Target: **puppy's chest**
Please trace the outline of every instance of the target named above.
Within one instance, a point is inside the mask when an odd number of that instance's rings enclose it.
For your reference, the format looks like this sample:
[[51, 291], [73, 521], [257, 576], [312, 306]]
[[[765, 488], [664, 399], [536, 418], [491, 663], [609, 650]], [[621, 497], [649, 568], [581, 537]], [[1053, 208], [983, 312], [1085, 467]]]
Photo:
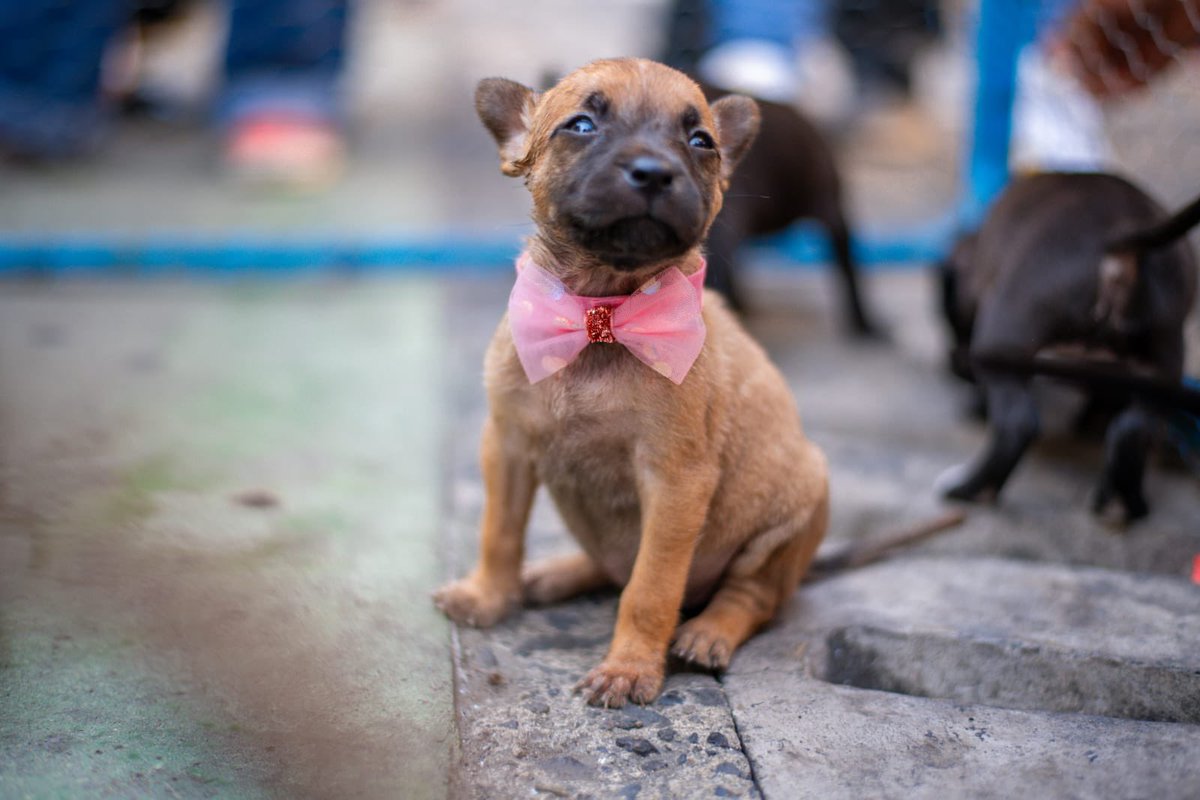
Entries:
[[548, 472], [589, 474], [610, 473], [631, 463], [643, 421], [641, 411], [634, 405], [590, 387], [555, 387], [542, 399], [542, 412], [532, 422], [531, 431], [539, 457]]
[[634, 462], [638, 443], [648, 425], [653, 425], [652, 414], [644, 400], [644, 382], [662, 378], [647, 371], [646, 375], [622, 368], [595, 371], [575, 370], [529, 388], [522, 421], [533, 450], [541, 478], [548, 486], [573, 493], [607, 494], [615, 500], [629, 496], [635, 491]]

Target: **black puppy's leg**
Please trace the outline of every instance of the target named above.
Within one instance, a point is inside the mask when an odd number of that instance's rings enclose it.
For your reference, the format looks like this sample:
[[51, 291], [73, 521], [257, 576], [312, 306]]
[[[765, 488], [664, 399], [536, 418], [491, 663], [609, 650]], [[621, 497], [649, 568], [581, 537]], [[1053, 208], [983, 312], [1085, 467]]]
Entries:
[[833, 250], [837, 267], [841, 278], [844, 312], [854, 335], [866, 338], [881, 339], [888, 339], [887, 331], [875, 321], [874, 314], [868, 312], [864, 303], [858, 277], [859, 269], [853, 255], [849, 229], [842, 214], [839, 211], [828, 215], [825, 223]]
[[1128, 399], [1092, 391], [1086, 398], [1085, 403], [1072, 422], [1072, 432], [1081, 438], [1099, 439], [1103, 436], [1117, 416], [1128, 404]]
[[981, 423], [986, 422], [988, 418], [987, 409], [987, 395], [985, 391], [977, 385], [970, 385], [965, 408], [966, 415], [972, 422]]
[[1094, 513], [1101, 513], [1115, 496], [1124, 508], [1126, 522], [1131, 522], [1147, 515], [1149, 510], [1143, 491], [1145, 468], [1149, 451], [1156, 437], [1158, 419], [1141, 406], [1135, 405], [1122, 412], [1109, 426], [1106, 437], [1106, 460], [1101, 478], [1093, 496], [1092, 507]]
[[[1143, 491], [1146, 462], [1151, 448], [1164, 434], [1165, 422], [1159, 414], [1136, 401], [1109, 424], [1106, 436], [1106, 457], [1104, 470], [1092, 499], [1093, 511], [1100, 514], [1114, 496], [1119, 499], [1124, 509], [1126, 522], [1131, 522], [1146, 516], [1149, 511]], [[1160, 323], [1147, 345], [1144, 360], [1152, 364], [1160, 375], [1171, 381], [1178, 381], [1182, 377], [1185, 347], [1181, 326]]]
[[1039, 431], [1040, 424], [1036, 404], [1027, 380], [1011, 377], [992, 378], [985, 381], [987, 406], [992, 438], [982, 456], [969, 466], [952, 470], [939, 479], [937, 487], [945, 497], [964, 500], [990, 499], [999, 493], [1022, 456]]
[[747, 310], [744, 296], [740, 289], [735, 273], [739, 269], [738, 252], [742, 241], [746, 238], [739, 219], [727, 210], [718, 215], [709, 234], [707, 245], [707, 260], [706, 285], [722, 294], [726, 299], [733, 310], [743, 313]]

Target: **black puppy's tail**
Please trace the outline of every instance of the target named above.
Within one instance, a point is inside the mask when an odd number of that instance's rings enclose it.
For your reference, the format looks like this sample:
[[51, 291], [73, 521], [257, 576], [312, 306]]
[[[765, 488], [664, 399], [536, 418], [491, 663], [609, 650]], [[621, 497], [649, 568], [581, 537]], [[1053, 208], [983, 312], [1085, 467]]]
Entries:
[[989, 370], [1050, 377], [1116, 396], [1140, 400], [1148, 405], [1169, 411], [1180, 411], [1200, 417], [1200, 390], [1184, 383], [1145, 373], [1130, 372], [1126, 365], [1078, 359], [1038, 356], [1031, 359], [994, 356], [980, 356], [973, 359], [976, 365]]
[[1139, 275], [1138, 257], [1146, 252], [1172, 244], [1184, 236], [1194, 227], [1200, 224], [1200, 196], [1164, 221], [1153, 226], [1117, 237], [1105, 244], [1105, 255], [1100, 264], [1100, 278], [1097, 300], [1093, 314], [1097, 322], [1107, 322], [1119, 330], [1128, 326], [1127, 313]]
[[1168, 423], [1169, 439], [1192, 471], [1200, 476], [1200, 382], [1187, 378], [1180, 381], [1171, 381], [1160, 376], [1131, 372], [1115, 363], [1037, 356], [1032, 359], [989, 357], [975, 358], [975, 363], [981, 367], [1029, 376], [1045, 376], [1073, 383], [1084, 389], [1095, 390], [1130, 401], [1136, 400], [1158, 411]]
[[1169, 245], [1186, 235], [1190, 230], [1200, 224], [1200, 195], [1192, 202], [1164, 221], [1149, 228], [1120, 236], [1106, 244], [1105, 251], [1111, 254], [1132, 252], [1139, 253]]

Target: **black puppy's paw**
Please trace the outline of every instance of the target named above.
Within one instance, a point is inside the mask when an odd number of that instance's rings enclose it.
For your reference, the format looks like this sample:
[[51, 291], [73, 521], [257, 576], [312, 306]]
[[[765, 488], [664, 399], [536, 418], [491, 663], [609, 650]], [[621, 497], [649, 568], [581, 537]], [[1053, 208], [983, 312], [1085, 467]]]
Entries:
[[1123, 500], [1123, 504], [1125, 509], [1125, 519], [1127, 524], [1135, 522], [1148, 516], [1150, 509], [1145, 499], [1140, 496]]
[[995, 499], [995, 492], [989, 487], [980, 484], [970, 464], [961, 464], [949, 468], [941, 473], [934, 481], [934, 492], [947, 499], [974, 502], [989, 502]]
[[851, 337], [864, 344], [891, 344], [894, 340], [889, 327], [869, 318], [852, 320], [848, 326], [848, 332]]
[[1118, 493], [1109, 481], [1103, 479], [1093, 491], [1090, 504], [1092, 513], [1097, 516], [1104, 516], [1106, 511], [1114, 499], [1119, 499], [1123, 515], [1119, 522], [1125, 525], [1129, 525], [1148, 516], [1150, 509], [1143, 495], [1139, 492]]

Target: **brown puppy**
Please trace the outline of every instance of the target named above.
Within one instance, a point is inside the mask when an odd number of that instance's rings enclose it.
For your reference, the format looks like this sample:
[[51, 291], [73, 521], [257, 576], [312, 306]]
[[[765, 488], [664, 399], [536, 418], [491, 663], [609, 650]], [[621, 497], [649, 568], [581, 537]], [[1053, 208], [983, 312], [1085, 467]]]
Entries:
[[[704, 345], [681, 384], [665, 379], [617, 343], [590, 342], [567, 367], [532, 385], [519, 361], [508, 316], [502, 320], [486, 354], [485, 377], [491, 412], [481, 441], [485, 495], [479, 564], [469, 576], [438, 590], [435, 602], [455, 622], [490, 626], [523, 602], [550, 603], [607, 585], [623, 586], [614, 637], [606, 658], [578, 685], [591, 704], [649, 703], [660, 692], [668, 649], [705, 667], [724, 668], [736, 648], [769, 619], [798, 584], [828, 523], [825, 457], [802, 433], [796, 408], [782, 377], [714, 293], [703, 294]], [[757, 131], [758, 115], [753, 100], [726, 97], [709, 106], [698, 86], [680, 72], [641, 58], [592, 62], [540, 96], [510, 80], [483, 80], [475, 94], [479, 115], [498, 143], [504, 174], [523, 177], [533, 196], [537, 231], [528, 243], [529, 256], [575, 295], [598, 297], [629, 294], [672, 266], [691, 276], [703, 267], [700, 245], [720, 206], [731, 171]], [[522, 567], [525, 528], [537, 484], [545, 484], [582, 552]], [[703, 609], [680, 627], [684, 606]]]

